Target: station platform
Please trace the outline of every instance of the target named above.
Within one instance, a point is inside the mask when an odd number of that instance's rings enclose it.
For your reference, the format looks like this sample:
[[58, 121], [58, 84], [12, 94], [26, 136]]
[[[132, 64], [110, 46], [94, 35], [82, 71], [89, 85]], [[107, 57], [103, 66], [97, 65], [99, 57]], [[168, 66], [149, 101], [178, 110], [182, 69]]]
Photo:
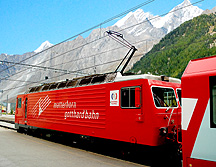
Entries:
[[15, 115], [0, 115], [0, 121], [8, 122], [13, 123], [15, 122]]
[[15, 129], [15, 115], [1, 115], [0, 118], [0, 125], [1, 127], [5, 127], [11, 129]]

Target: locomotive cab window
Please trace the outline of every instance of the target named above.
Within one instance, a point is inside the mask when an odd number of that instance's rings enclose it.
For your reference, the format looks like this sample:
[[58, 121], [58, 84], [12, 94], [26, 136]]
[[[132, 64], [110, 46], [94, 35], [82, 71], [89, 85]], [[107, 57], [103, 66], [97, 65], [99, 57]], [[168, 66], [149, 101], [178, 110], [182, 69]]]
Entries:
[[17, 108], [21, 108], [22, 106], [22, 98], [18, 98], [17, 101]]
[[180, 104], [181, 105], [182, 105], [181, 100], [181, 89], [177, 89], [177, 93]]
[[216, 128], [216, 76], [211, 76], [210, 79], [210, 127], [212, 128]]
[[141, 89], [138, 85], [137, 87], [127, 87], [121, 88], [121, 107], [124, 108], [140, 108], [141, 106]]
[[174, 91], [172, 88], [168, 88], [156, 87], [152, 87], [152, 90], [154, 102], [156, 107], [177, 107], [177, 102]]

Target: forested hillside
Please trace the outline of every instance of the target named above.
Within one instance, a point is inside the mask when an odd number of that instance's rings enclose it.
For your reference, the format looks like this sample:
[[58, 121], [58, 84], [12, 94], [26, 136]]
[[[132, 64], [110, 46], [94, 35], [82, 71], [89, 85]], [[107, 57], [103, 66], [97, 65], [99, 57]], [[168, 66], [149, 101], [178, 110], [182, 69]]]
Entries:
[[212, 55], [216, 55], [216, 14], [212, 14], [208, 15], [202, 15], [184, 23], [179, 27], [171, 32], [167, 35], [156, 45], [152, 49], [152, 50], [142, 57], [140, 61], [136, 63], [130, 71], [137, 73], [149, 73], [153, 74], [170, 76], [175, 77], [181, 78], [185, 68], [190, 60], [193, 59], [210, 56]]

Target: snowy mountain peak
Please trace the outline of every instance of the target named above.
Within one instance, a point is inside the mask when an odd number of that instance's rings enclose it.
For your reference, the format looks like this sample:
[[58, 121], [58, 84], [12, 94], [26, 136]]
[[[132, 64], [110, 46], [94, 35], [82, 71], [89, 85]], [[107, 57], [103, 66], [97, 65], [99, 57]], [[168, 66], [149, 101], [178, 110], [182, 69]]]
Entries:
[[188, 0], [183, 0], [185, 1], [181, 4], [187, 5], [191, 5], [191, 2]]
[[135, 18], [136, 18], [138, 22], [142, 22], [143, 21], [147, 19], [145, 18], [149, 18], [153, 16], [153, 14], [152, 16], [149, 12], [145, 12], [141, 9], [138, 9], [133, 13]]
[[40, 52], [45, 49], [50, 47], [54, 45], [52, 44], [48, 41], [43, 42], [40, 46], [40, 47], [33, 51], [36, 53]]
[[[168, 14], [163, 17], [157, 16], [152, 15], [150, 12], [145, 12], [141, 9], [137, 9], [135, 12], [131, 12], [129, 13], [115, 24], [117, 26], [122, 28], [123, 27], [130, 27], [132, 26], [131, 22], [135, 25], [138, 23], [147, 23], [147, 19], [149, 24], [144, 24], [142, 25], [146, 27], [139, 28], [139, 34], [141, 33], [146, 33], [146, 31], [152, 32], [154, 30], [151, 28], [160, 29], [167, 32], [165, 33], [168, 33], [179, 26], [181, 24], [202, 14], [203, 10], [191, 4], [190, 0], [184, 0], [182, 3], [174, 7]], [[133, 33], [131, 32], [137, 31], [137, 27], [132, 30], [128, 30], [128, 33]], [[150, 23], [153, 27], [149, 27]], [[141, 31], [142, 28], [142, 32]]]
[[184, 0], [183, 2], [172, 9], [171, 11], [178, 10], [180, 10], [181, 11], [182, 9], [182, 12], [186, 10], [193, 10], [190, 12], [194, 12], [195, 8], [197, 9], [198, 8], [199, 10], [203, 10], [199, 8], [197, 6], [193, 6], [191, 2], [189, 1], [191, 0]]
[[116, 26], [120, 27], [124, 25], [127, 20], [133, 15], [133, 12], [129, 12], [127, 15], [115, 23], [114, 26]]
[[175, 7], [165, 16], [162, 19], [164, 23], [163, 27], [165, 27], [168, 31], [168, 33], [179, 26], [181, 24], [198, 16], [202, 14], [203, 10], [197, 7], [198, 6], [193, 6], [189, 0], [184, 0], [183, 2]]
[[134, 12], [131, 12], [129, 13], [124, 17], [113, 25], [120, 27], [121, 27], [125, 25], [125, 23], [130, 19], [128, 18], [134, 17], [136, 22], [138, 23], [142, 22], [146, 20], [146, 18], [150, 18], [154, 15], [150, 15], [152, 14], [148, 12], [144, 12], [142, 9], [138, 9]]

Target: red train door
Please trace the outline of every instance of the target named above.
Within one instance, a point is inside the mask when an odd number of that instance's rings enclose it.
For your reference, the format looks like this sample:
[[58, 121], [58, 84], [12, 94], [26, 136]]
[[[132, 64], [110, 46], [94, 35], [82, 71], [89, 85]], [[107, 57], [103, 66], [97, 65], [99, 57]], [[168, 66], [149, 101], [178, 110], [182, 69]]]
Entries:
[[136, 117], [136, 121], [141, 122], [143, 122], [143, 114], [141, 102], [142, 101], [141, 97], [142, 98], [141, 94], [142, 96], [142, 91], [141, 86], [137, 86], [139, 87], [135, 87], [135, 105], [137, 112]]
[[27, 115], [28, 111], [27, 113], [28, 109], [28, 105], [26, 104], [28, 104], [28, 100], [27, 96], [24, 96], [24, 102], [23, 100], [24, 104], [23, 103], [24, 107], [24, 118], [23, 116], [25, 125], [27, 125]]
[[131, 110], [131, 113], [135, 113], [136, 115], [136, 121], [142, 122], [143, 120], [143, 116], [141, 104], [141, 86], [133, 86], [129, 87], [122, 87], [121, 90], [121, 107], [122, 109], [126, 109]]

